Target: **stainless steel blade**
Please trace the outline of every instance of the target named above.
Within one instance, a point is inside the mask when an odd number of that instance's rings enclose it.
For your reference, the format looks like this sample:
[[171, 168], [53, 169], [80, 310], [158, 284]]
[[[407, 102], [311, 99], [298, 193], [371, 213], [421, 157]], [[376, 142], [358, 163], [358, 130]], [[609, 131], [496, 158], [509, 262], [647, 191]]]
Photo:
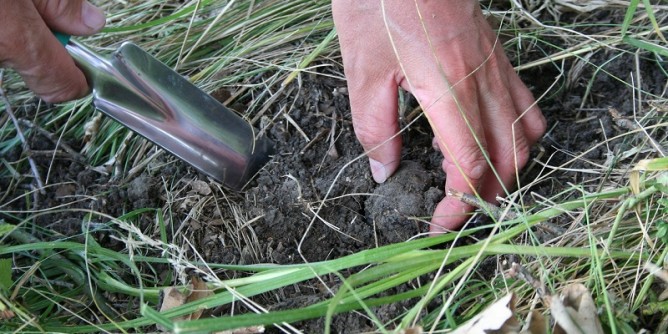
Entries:
[[91, 87], [95, 107], [124, 125], [232, 189], [240, 190], [270, 158], [273, 153], [272, 143], [265, 137], [257, 138], [257, 132], [250, 124], [180, 75], [132, 43], [125, 43], [106, 60], [77, 41], [71, 41], [65, 46], [86, 76]]

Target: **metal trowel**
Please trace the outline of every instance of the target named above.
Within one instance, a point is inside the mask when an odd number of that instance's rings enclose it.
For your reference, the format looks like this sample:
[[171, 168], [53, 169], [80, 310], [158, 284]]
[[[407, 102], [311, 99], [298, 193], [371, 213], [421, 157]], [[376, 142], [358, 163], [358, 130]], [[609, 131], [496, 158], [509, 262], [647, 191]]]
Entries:
[[250, 124], [180, 75], [134, 44], [127, 42], [123, 44], [107, 58], [102, 57], [83, 45], [64, 35], [55, 33], [57, 37], [65, 46], [77, 65], [84, 73], [91, 88], [95, 107], [112, 118], [230, 188], [240, 190], [270, 158], [273, 151], [272, 143], [266, 138], [260, 136]]

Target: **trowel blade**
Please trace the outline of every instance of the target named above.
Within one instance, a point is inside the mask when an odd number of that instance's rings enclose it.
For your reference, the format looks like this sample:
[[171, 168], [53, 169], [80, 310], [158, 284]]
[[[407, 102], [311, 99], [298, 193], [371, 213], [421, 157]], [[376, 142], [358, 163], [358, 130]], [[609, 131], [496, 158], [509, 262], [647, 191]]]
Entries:
[[233, 189], [241, 189], [260, 168], [269, 160], [273, 150], [272, 144], [267, 138], [261, 137], [249, 123], [183, 77], [132, 43], [125, 43], [106, 60], [79, 43], [72, 41], [66, 47], [86, 76], [92, 89], [94, 105], [104, 113], [208, 175]]

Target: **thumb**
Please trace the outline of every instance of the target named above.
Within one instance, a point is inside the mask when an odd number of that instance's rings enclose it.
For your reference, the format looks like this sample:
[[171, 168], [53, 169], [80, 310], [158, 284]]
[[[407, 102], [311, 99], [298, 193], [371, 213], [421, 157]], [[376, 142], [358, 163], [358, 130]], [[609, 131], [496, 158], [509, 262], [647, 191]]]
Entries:
[[68, 34], [80, 36], [94, 34], [104, 27], [106, 20], [103, 11], [86, 1], [82, 0], [33, 0], [34, 5], [44, 21], [51, 29]]

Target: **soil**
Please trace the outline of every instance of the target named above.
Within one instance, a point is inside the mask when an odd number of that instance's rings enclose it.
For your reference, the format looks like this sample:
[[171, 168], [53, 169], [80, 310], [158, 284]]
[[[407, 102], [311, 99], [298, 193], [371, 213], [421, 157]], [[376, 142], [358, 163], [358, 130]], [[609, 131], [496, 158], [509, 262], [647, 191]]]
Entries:
[[[128, 180], [114, 180], [67, 154], [47, 138], [31, 131], [32, 151], [59, 151], [56, 155], [33, 155], [43, 176], [50, 170], [48, 190], [43, 194], [34, 191], [32, 196], [16, 196], [30, 189], [29, 178], [25, 179], [15, 194], [4, 194], [9, 207], [20, 210], [31, 205], [37, 210], [56, 207], [90, 209], [116, 217], [140, 208], [163, 208], [171, 210], [174, 216], [170, 238], [174, 238], [176, 231], [183, 231], [206, 261], [233, 264], [263, 263], [267, 262], [283, 264], [332, 259], [381, 245], [404, 241], [427, 231], [427, 223], [436, 203], [442, 198], [445, 176], [440, 169], [441, 155], [432, 149], [430, 127], [422, 118], [402, 135], [404, 144], [401, 168], [383, 184], [379, 185], [372, 180], [366, 160], [353, 132], [345, 82], [319, 75], [303, 75], [302, 80], [268, 110], [266, 115], [278, 115], [270, 123], [267, 134], [275, 143], [278, 153], [241, 194], [227, 192], [186, 165], [164, 154], [140, 174]], [[605, 64], [605, 71], [594, 73], [595, 66], [585, 66], [581, 72], [574, 73], [575, 61], [569, 60], [565, 65], [571, 75], [559, 79], [559, 90], [541, 102], [540, 106], [548, 120], [549, 132], [534, 150], [532, 157], [556, 166], [571, 159], [571, 155], [586, 152], [585, 158], [594, 163], [605, 162], [609, 154], [604, 147], [588, 151], [592, 146], [627, 130], [618, 128], [607, 109], [614, 108], [624, 116], [633, 115], [631, 86], [621, 85], [617, 78], [630, 83], [629, 73], [636, 71], [633, 53], [624, 54], [608, 62], [610, 56], [605, 50], [592, 54], [589, 61], [595, 65]], [[84, 212], [61, 210], [36, 217], [38, 223], [63, 235], [80, 235]], [[642, 77], [642, 90], [661, 96], [667, 80], [665, 73], [657, 70], [657, 62], [651, 55], [641, 54], [639, 65]], [[541, 95], [560, 73], [549, 65], [522, 72], [521, 76], [537, 97]], [[548, 183], [534, 185], [533, 192], [549, 196], [570, 182], [589, 186], [587, 174], [560, 172]], [[307, 305], [326, 297], [315, 289], [286, 289], [283, 300], [270, 308], [299, 307], [301, 302]], [[375, 328], [367, 318], [353, 313], [337, 317], [332, 328], [338, 332], [358, 332]], [[124, 245], [107, 228], [93, 232], [101, 244], [114, 249], [123, 249]], [[404, 309], [400, 304], [378, 309], [380, 321], [389, 322]], [[152, 214], [145, 214], [136, 223], [148, 234], [156, 234]], [[322, 321], [315, 320], [298, 324], [307, 332], [322, 331]], [[607, 145], [611, 150], [626, 151], [633, 142], [617, 140]], [[21, 152], [11, 151], [1, 157], [11, 162], [21, 159]], [[524, 172], [524, 183], [534, 178], [540, 168], [535, 167]], [[15, 181], [2, 177], [0, 189], [8, 189]], [[582, 159], [572, 164], [572, 168], [588, 167]], [[409, 98], [403, 109], [411, 110], [416, 104]], [[66, 143], [79, 150], [83, 143], [77, 141]], [[30, 119], [30, 108], [25, 108], [23, 117]], [[281, 114], [285, 110], [293, 123]], [[164, 180], [177, 180], [167, 186]]]
[[[431, 146], [417, 146], [404, 152], [404, 161], [396, 175], [380, 186], [372, 180], [366, 159], [358, 158], [363, 152], [353, 133], [346, 95], [330, 93], [345, 90], [345, 81], [320, 80], [315, 76], [304, 81], [301, 94], [293, 102], [294, 108], [290, 115], [311, 141], [307, 142], [300, 133], [283, 121], [275, 123], [270, 134], [281, 153], [257, 176], [257, 186], [253, 185], [246, 194], [245, 206], [246, 212], [264, 217], [253, 226], [260, 243], [282, 244], [282, 254], [273, 254], [283, 262], [302, 261], [296, 245], [301, 244], [301, 254], [308, 262], [334, 258], [379, 245], [405, 240], [428, 229], [419, 218], [428, 217], [442, 193], [434, 182], [437, 172], [433, 165], [439, 160], [430, 156]], [[416, 130], [405, 134], [405, 142], [430, 143], [431, 139]], [[322, 200], [327, 200], [321, 207]]]

